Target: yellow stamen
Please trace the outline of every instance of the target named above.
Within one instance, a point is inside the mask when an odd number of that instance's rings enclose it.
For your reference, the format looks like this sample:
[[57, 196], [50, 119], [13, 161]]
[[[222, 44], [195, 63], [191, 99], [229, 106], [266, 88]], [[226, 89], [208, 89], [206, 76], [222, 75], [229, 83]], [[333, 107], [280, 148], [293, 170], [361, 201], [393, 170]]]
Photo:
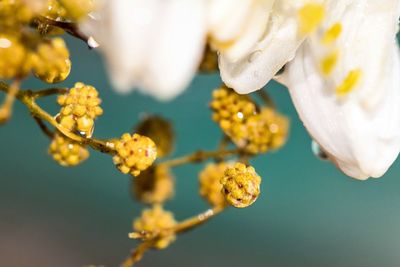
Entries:
[[322, 59], [320, 63], [321, 70], [324, 75], [330, 75], [336, 65], [338, 60], [339, 54], [337, 50], [334, 50]]
[[361, 78], [362, 74], [362, 71], [359, 69], [354, 69], [349, 72], [343, 81], [342, 84], [337, 87], [336, 90], [337, 95], [342, 96], [346, 95], [354, 89]]
[[325, 45], [329, 45], [330, 44], [337, 40], [337, 39], [340, 35], [342, 31], [342, 27], [341, 23], [336, 23], [333, 25], [326, 31], [321, 39], [321, 43]]
[[323, 20], [325, 16], [325, 9], [323, 5], [322, 4], [314, 3], [309, 3], [305, 5], [298, 11], [298, 15], [300, 24], [300, 31], [304, 34], [308, 34], [312, 32], [320, 25]]

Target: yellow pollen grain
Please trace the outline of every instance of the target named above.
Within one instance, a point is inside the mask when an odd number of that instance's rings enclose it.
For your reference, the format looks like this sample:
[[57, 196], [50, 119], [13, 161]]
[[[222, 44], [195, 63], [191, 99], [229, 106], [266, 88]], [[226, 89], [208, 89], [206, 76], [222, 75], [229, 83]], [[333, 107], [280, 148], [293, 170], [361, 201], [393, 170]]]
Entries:
[[347, 94], [352, 91], [360, 80], [362, 75], [362, 71], [359, 69], [354, 69], [349, 72], [343, 81], [341, 85], [339, 85], [336, 89], [336, 94], [339, 96], [343, 96]]
[[298, 12], [298, 16], [300, 24], [300, 31], [304, 34], [308, 34], [312, 32], [320, 25], [323, 20], [325, 16], [325, 9], [323, 5], [322, 4], [314, 3], [308, 3], [303, 6]]
[[320, 64], [321, 70], [324, 75], [330, 75], [336, 65], [338, 60], [339, 54], [337, 50], [334, 51], [330, 53], [321, 60]]
[[325, 45], [328, 45], [332, 43], [337, 40], [340, 35], [342, 31], [342, 27], [341, 23], [336, 23], [333, 25], [326, 31], [321, 39], [321, 43]]

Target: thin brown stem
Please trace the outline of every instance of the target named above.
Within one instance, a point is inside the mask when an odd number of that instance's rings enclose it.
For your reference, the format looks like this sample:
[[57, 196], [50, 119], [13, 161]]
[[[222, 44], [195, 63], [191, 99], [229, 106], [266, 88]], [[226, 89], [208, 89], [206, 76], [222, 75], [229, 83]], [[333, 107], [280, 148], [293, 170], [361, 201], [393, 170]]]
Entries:
[[211, 209], [206, 210], [206, 211], [195, 216], [185, 220], [176, 225], [174, 228], [168, 230], [166, 231], [171, 231], [175, 233], [181, 233], [189, 231], [213, 218], [217, 215], [221, 213], [225, 208], [224, 206], [218, 206]]
[[[114, 149], [114, 143], [110, 140], [102, 140], [94, 138], [86, 138], [76, 134], [67, 129], [58, 123], [55, 118], [41, 108], [36, 102], [36, 97], [54, 94], [58, 89], [50, 89], [50, 93], [45, 93], [45, 90], [35, 93], [29, 90], [25, 91], [20, 91], [16, 94], [16, 98], [24, 104], [28, 109], [33, 117], [40, 119], [47, 122], [65, 136], [72, 140], [82, 144], [88, 145], [94, 149], [104, 153], [113, 154], [115, 150]], [[13, 89], [4, 83], [0, 82], [0, 90], [9, 93]]]
[[191, 154], [180, 157], [174, 159], [166, 160], [158, 164], [170, 167], [174, 167], [182, 165], [189, 163], [196, 163], [204, 161], [211, 158], [219, 159], [234, 155], [237, 155], [241, 153], [241, 150], [236, 148], [237, 149], [227, 150], [205, 151], [198, 151]]
[[41, 119], [37, 117], [33, 117], [36, 122], [37, 123], [39, 127], [45, 135], [51, 139], [54, 137], [54, 132], [51, 131], [47, 126]]
[[[8, 121], [11, 117], [14, 103], [16, 95], [17, 95], [20, 89], [20, 85], [21, 81], [20, 80], [16, 80], [7, 88], [6, 92], [7, 94], [5, 98], [3, 103], [0, 108], [0, 123], [4, 123]], [[2, 90], [4, 85], [2, 83], [1, 86], [0, 90]]]
[[121, 267], [130, 267], [134, 265], [136, 263], [141, 260], [145, 252], [149, 250], [152, 246], [153, 242], [151, 241], [147, 241], [140, 244], [139, 244], [137, 248], [133, 250], [131, 254], [120, 266]]
[[89, 37], [79, 30], [79, 26], [75, 23], [62, 21], [54, 20], [43, 16], [39, 16], [34, 20], [34, 24], [37, 26], [41, 24], [47, 25], [55, 27], [62, 29], [66, 32], [72, 36], [77, 38], [85, 42], [86, 43], [88, 43]]
[[35, 91], [32, 91], [32, 97], [37, 98], [39, 98], [54, 95], [64, 94], [68, 92], [68, 89], [66, 88], [49, 88], [47, 89]]

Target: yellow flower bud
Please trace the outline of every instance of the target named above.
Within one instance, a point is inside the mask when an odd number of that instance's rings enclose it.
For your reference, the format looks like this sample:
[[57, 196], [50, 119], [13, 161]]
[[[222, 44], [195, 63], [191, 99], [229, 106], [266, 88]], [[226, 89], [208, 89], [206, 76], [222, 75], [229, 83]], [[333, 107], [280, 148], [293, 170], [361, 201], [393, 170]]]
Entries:
[[103, 111], [100, 106], [101, 100], [98, 96], [98, 92], [94, 87], [80, 83], [76, 83], [74, 87], [69, 90], [68, 93], [59, 96], [57, 100], [61, 108], [58, 118], [59, 123], [64, 127], [72, 131], [80, 133], [88, 137], [91, 137], [94, 127], [94, 121], [98, 116], [102, 115]]
[[54, 137], [49, 147], [48, 153], [52, 155], [53, 159], [63, 166], [75, 166], [79, 164], [85, 160], [89, 157], [89, 151], [83, 146], [78, 143], [71, 140], [65, 137], [58, 133]]
[[[141, 215], [142, 216], [133, 221], [133, 227], [135, 231], [139, 232], [143, 231], [148, 232], [153, 232], [157, 233], [161, 231], [169, 229], [173, 227], [177, 224], [174, 218], [173, 213], [166, 211], [159, 205], [155, 205], [153, 208], [144, 210]], [[165, 249], [171, 243], [176, 239], [176, 235], [172, 232], [171, 233], [163, 235], [154, 243], [154, 248], [159, 249]]]
[[17, 29], [21, 24], [25, 24], [29, 22], [36, 13], [40, 11], [43, 6], [35, 0], [2, 0], [0, 3], [0, 27], [10, 30], [11, 29]]
[[210, 106], [213, 111], [213, 120], [219, 124], [221, 128], [239, 147], [244, 145], [247, 134], [245, 123], [246, 119], [256, 114], [256, 106], [247, 95], [239, 95], [232, 90], [224, 86], [213, 91], [213, 98], [210, 104]]
[[65, 80], [68, 76], [70, 72], [71, 68], [71, 62], [69, 58], [69, 52], [67, 48], [63, 39], [59, 38], [53, 38], [49, 43], [45, 42], [41, 43], [38, 47], [36, 52], [33, 56], [33, 74], [38, 78], [47, 83], [57, 83]]
[[16, 35], [6, 34], [0, 34], [0, 78], [3, 79], [21, 78], [27, 75], [31, 68], [31, 56], [29, 52], [20, 41]]
[[258, 197], [260, 193], [260, 189], [261, 177], [257, 175], [253, 167], [249, 166], [249, 167], [241, 163], [237, 163], [232, 167], [227, 168], [221, 181], [223, 187], [222, 192], [225, 196], [226, 200], [233, 206], [239, 208], [243, 208], [248, 206], [254, 203]]
[[224, 196], [221, 191], [222, 189], [222, 185], [220, 181], [224, 175], [225, 171], [230, 164], [223, 162], [216, 164], [209, 164], [203, 169], [199, 175], [199, 181], [200, 195], [213, 206], [226, 206], [227, 202]]
[[129, 135], [131, 134], [125, 133], [120, 139], [115, 141], [116, 154], [113, 158], [114, 163], [121, 172], [127, 174], [129, 173], [134, 176], [138, 176], [141, 171], [145, 170], [152, 165], [155, 160], [157, 155], [157, 151], [155, 143], [148, 137], [137, 134]]
[[286, 142], [289, 126], [289, 122], [287, 118], [279, 113], [275, 110], [269, 107], [264, 107], [259, 110], [254, 102], [247, 96], [239, 95], [232, 90], [225, 87], [221, 87], [213, 92], [213, 99], [210, 105], [213, 112], [213, 120], [217, 122], [226, 135], [239, 147], [244, 149], [248, 153], [255, 154], [264, 153], [271, 149], [276, 149], [281, 147]]

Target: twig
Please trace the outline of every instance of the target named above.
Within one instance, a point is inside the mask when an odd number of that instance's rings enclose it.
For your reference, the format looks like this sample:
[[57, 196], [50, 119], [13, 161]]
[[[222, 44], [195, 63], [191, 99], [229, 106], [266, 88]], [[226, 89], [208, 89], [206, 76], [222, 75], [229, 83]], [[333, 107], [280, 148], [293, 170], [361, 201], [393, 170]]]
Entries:
[[68, 92], [68, 89], [64, 88], [49, 88], [47, 89], [35, 91], [32, 91], [32, 97], [37, 98], [39, 98], [54, 95], [60, 94], [64, 94], [64, 93]]
[[129, 267], [133, 266], [136, 262], [140, 261], [146, 251], [148, 251], [152, 246], [152, 242], [150, 241], [140, 243], [137, 248], [133, 250], [131, 254], [120, 266], [121, 267]]
[[[65, 136], [72, 140], [82, 144], [88, 145], [94, 149], [104, 153], [112, 154], [115, 152], [114, 147], [114, 143], [109, 140], [103, 140], [92, 138], [86, 138], [76, 134], [67, 129], [58, 123], [55, 118], [41, 108], [35, 101], [38, 94], [28, 90], [25, 91], [19, 91], [16, 95], [17, 99], [23, 103], [29, 110], [31, 114], [34, 118], [38, 118], [42, 120], [46, 121], [60, 132]], [[12, 90], [9, 86], [2, 82], [0, 82], [0, 90], [8, 93]], [[37, 92], [43, 96], [50, 95], [43, 92], [45, 90]], [[53, 89], [49, 89], [52, 94], [57, 91]]]
[[[8, 121], [10, 118], [12, 114], [13, 105], [15, 100], [15, 98], [18, 93], [20, 89], [20, 85], [21, 81], [19, 80], [15, 80], [8, 88], [7, 84], [7, 90], [6, 92], [7, 94], [3, 103], [0, 108], [0, 123], [4, 123]], [[0, 90], [4, 89], [4, 85], [2, 82]]]
[[36, 122], [41, 130], [42, 130], [43, 133], [51, 139], [54, 137], [54, 132], [51, 131], [41, 119], [37, 117], [33, 117]]
[[78, 26], [76, 23], [70, 22], [60, 21], [51, 19], [44, 16], [39, 16], [34, 20], [34, 24], [37, 25], [43, 24], [63, 29], [66, 32], [72, 36], [84, 41], [87, 45], [89, 40], [89, 36], [85, 35], [84, 33], [80, 31]]
[[143, 257], [144, 253], [150, 249], [156, 241], [166, 236], [173, 234], [178, 234], [186, 232], [193, 229], [198, 226], [206, 222], [217, 215], [221, 213], [225, 208], [224, 206], [218, 206], [208, 210], [181, 222], [172, 228], [166, 229], [156, 233], [150, 233], [145, 231], [139, 232], [134, 232], [129, 234], [129, 237], [135, 239], [140, 239], [144, 240], [121, 265], [121, 267], [131, 267]]
[[174, 167], [189, 163], [195, 163], [204, 161], [211, 158], [219, 159], [233, 155], [241, 154], [241, 150], [236, 148], [237, 149], [227, 150], [205, 151], [201, 151], [201, 150], [188, 155], [169, 160], [166, 160], [158, 164], [170, 167]]

